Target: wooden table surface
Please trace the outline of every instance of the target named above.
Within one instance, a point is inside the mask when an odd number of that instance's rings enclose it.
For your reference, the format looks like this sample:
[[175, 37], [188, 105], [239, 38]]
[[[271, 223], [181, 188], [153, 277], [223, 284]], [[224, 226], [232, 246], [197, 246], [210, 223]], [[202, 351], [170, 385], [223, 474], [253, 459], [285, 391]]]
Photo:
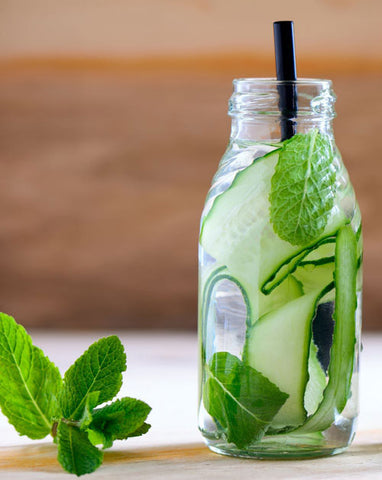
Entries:
[[[239, 474], [242, 479], [333, 479], [382, 479], [382, 385], [380, 374], [382, 363], [382, 334], [364, 335], [360, 383], [361, 409], [358, 433], [352, 446], [344, 454], [322, 459], [291, 461], [259, 461], [236, 459], [213, 454], [204, 446], [196, 427], [197, 381], [197, 340], [194, 334], [156, 333], [125, 333], [119, 334], [128, 354], [128, 366], [121, 394], [142, 398], [154, 408], [149, 418], [152, 428], [146, 436], [118, 443], [111, 451], [106, 453], [103, 466], [91, 476], [95, 479], [117, 479], [126, 477], [149, 480], [162, 478], [171, 479], [200, 479], [209, 478], [230, 479]], [[61, 470], [56, 460], [56, 447], [46, 442], [32, 442], [16, 435], [2, 416], [0, 422], [0, 480], [59, 479], [71, 478]], [[31, 332], [34, 340], [64, 372], [75, 358], [93, 341], [103, 334], [95, 333], [51, 333]]]

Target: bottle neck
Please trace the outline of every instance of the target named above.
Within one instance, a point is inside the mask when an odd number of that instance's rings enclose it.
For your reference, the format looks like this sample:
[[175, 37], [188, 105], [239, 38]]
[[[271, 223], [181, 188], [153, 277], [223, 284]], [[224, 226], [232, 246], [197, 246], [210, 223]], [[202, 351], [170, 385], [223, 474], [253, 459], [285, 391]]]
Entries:
[[[291, 82], [287, 81], [280, 82], [274, 79], [260, 78], [234, 80], [234, 91], [229, 102], [229, 114], [232, 118], [231, 141], [246, 141], [278, 143], [285, 134], [285, 127], [283, 136], [281, 124], [285, 125], [286, 121], [294, 126], [291, 130], [295, 133], [306, 133], [313, 129], [317, 129], [323, 134], [333, 137], [332, 121], [335, 116], [334, 105], [336, 97], [331, 87], [331, 82], [327, 80], [303, 79]], [[286, 88], [293, 96], [295, 108], [290, 112], [280, 112], [280, 92]]]
[[[265, 115], [258, 115], [250, 118], [236, 117], [232, 117], [230, 138], [232, 142], [245, 141], [271, 143], [278, 143], [281, 139], [281, 134], [280, 117], [272, 117]], [[317, 129], [321, 133], [333, 138], [334, 137], [333, 130], [332, 120], [324, 117], [313, 119], [296, 119], [295, 124], [295, 133], [306, 133], [313, 129]]]

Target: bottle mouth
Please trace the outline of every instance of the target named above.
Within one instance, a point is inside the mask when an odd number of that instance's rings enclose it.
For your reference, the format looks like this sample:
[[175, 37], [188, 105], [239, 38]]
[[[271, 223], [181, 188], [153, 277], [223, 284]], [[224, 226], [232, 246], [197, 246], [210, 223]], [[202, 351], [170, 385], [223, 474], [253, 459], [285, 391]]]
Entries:
[[277, 80], [276, 78], [268, 77], [264, 78], [254, 77], [253, 78], [249, 77], [250, 78], [239, 78], [233, 80], [235, 91], [251, 91], [259, 87], [269, 86], [290, 85], [312, 87], [320, 88], [323, 90], [327, 90], [332, 88], [332, 81], [328, 79], [304, 78], [300, 78], [296, 80]]
[[280, 94], [279, 93], [280, 87], [291, 87], [295, 93], [297, 102], [297, 110], [294, 114], [294, 118], [331, 119], [335, 117], [334, 105], [336, 97], [332, 88], [332, 84], [331, 80], [323, 79], [303, 78], [293, 81], [281, 81], [274, 78], [241, 78], [233, 80], [234, 91], [229, 102], [229, 115], [236, 117], [250, 117], [261, 115], [280, 116], [279, 103]]

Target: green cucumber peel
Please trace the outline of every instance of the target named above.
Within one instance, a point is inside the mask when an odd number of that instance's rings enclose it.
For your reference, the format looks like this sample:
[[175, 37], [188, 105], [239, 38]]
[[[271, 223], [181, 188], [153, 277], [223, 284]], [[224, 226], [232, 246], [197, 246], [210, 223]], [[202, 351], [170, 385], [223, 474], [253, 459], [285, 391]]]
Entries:
[[219, 282], [223, 280], [229, 280], [237, 286], [242, 294], [246, 307], [246, 324], [249, 325], [251, 318], [251, 308], [247, 294], [244, 288], [238, 280], [228, 273], [226, 266], [219, 266], [211, 273], [203, 284], [202, 293], [202, 298], [200, 312], [199, 326], [201, 333], [200, 337], [201, 339], [201, 357], [203, 362], [205, 362], [207, 354], [209, 337], [207, 329], [208, 325], [211, 325], [212, 320], [209, 317], [209, 313], [212, 295], [214, 289]]
[[236, 278], [229, 274], [220, 272], [220, 273], [214, 276], [206, 287], [204, 297], [202, 318], [205, 319], [207, 318], [207, 313], [209, 309], [212, 292], [215, 287], [217, 283], [223, 280], [228, 280], [235, 284], [239, 289], [243, 296], [247, 311], [247, 318], [246, 322], [248, 326], [251, 316], [251, 310], [247, 294], [244, 288], [240, 282]]
[[[246, 324], [249, 325], [251, 321], [251, 309], [248, 297], [245, 290], [241, 284], [236, 278], [232, 276], [227, 273], [220, 273], [213, 277], [210, 282], [207, 288], [205, 295], [205, 300], [203, 305], [202, 318], [204, 331], [203, 338], [206, 344], [207, 334], [206, 329], [208, 322], [208, 314], [213, 291], [216, 286], [220, 281], [225, 280], [229, 280], [237, 286], [241, 292], [246, 306]], [[205, 356], [205, 344], [203, 345], [203, 359]]]
[[361, 222], [355, 234], [357, 243], [358, 243], [361, 238], [362, 234], [362, 224]]
[[356, 287], [357, 265], [357, 241], [356, 236], [351, 226], [347, 225], [341, 228], [337, 234], [335, 262], [335, 287], [336, 291], [334, 316], [335, 322], [329, 367], [328, 371], [329, 379], [322, 401], [317, 410], [304, 424], [294, 431], [294, 433], [305, 433], [326, 430], [335, 420], [336, 413], [342, 413], [350, 394], [354, 360], [356, 335], [355, 315], [357, 304]]
[[215, 283], [215, 279], [218, 275], [227, 270], [228, 269], [224, 266], [219, 266], [213, 270], [204, 282], [202, 282], [202, 292], [201, 296], [202, 300], [201, 305], [201, 309], [200, 313], [203, 319], [206, 310], [205, 307], [206, 302], [208, 298], [207, 293], [212, 283]]
[[[277, 287], [291, 274], [294, 272], [309, 254], [323, 245], [331, 243], [335, 243], [335, 237], [331, 234], [323, 238], [314, 244], [307, 247], [292, 256], [288, 258], [278, 265], [274, 272], [265, 280], [261, 287], [261, 292], [267, 295], [273, 291]], [[311, 260], [309, 263], [313, 263]]]
[[300, 262], [298, 266], [301, 267], [312, 265], [313, 266], [320, 266], [334, 263], [335, 259], [334, 255], [330, 257], [324, 257], [320, 259], [316, 260], [308, 260]]

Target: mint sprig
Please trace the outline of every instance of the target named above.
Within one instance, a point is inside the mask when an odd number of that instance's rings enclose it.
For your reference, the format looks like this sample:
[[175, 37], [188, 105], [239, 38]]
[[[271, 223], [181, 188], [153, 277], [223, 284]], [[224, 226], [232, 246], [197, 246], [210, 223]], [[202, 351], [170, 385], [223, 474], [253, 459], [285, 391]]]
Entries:
[[325, 229], [331, 211], [333, 207], [336, 190], [336, 177], [335, 170], [332, 164], [333, 158], [333, 149], [329, 137], [320, 133], [317, 129], [313, 129], [306, 134], [298, 134], [285, 142], [279, 153], [279, 158], [271, 181], [270, 204], [270, 215], [274, 230], [280, 238], [294, 245], [305, 245], [315, 240]]
[[8, 315], [0, 313], [0, 408], [20, 435], [25, 435], [32, 439], [41, 439], [51, 434], [58, 447], [58, 459], [65, 470], [78, 476], [93, 472], [102, 464], [103, 452], [95, 445], [102, 445], [104, 449], [111, 447], [114, 441], [144, 434], [151, 428], [145, 421], [151, 409], [145, 402], [126, 397], [100, 408], [96, 407], [114, 398], [118, 393], [122, 385], [122, 372], [126, 370], [126, 354], [118, 337], [114, 336], [103, 338], [93, 344], [89, 348], [68, 370], [62, 379], [56, 366], [35, 346], [23, 327]]

